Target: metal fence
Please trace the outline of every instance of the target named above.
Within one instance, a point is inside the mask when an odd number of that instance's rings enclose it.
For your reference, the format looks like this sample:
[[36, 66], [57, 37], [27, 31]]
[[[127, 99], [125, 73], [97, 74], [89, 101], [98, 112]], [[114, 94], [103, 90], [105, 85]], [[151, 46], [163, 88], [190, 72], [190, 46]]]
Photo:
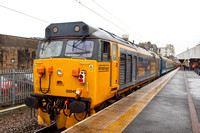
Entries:
[[28, 96], [30, 96], [30, 93], [34, 91], [33, 84], [33, 74], [32, 70], [17, 70], [11, 69], [13, 70], [0, 70], [0, 90], [1, 88], [0, 95], [0, 107], [5, 106], [14, 105], [18, 104], [23, 103], [25, 98]]

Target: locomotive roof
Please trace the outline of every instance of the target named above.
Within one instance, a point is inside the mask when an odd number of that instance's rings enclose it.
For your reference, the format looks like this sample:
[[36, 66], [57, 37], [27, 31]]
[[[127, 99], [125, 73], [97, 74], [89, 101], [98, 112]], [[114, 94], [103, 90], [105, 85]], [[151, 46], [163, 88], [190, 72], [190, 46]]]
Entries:
[[117, 42], [124, 45], [137, 49], [137, 50], [147, 54], [149, 54], [157, 57], [157, 55], [155, 53], [148, 51], [145, 49], [137, 45], [125, 40], [120, 37], [119, 37], [116, 35], [101, 28], [95, 28], [81, 21], [77, 22], [59, 23], [54, 23], [49, 25], [46, 29], [45, 32], [45, 36], [46, 38], [63, 37], [96, 37], [112, 41]]
[[46, 28], [45, 32], [45, 36], [46, 38], [61, 37], [84, 37], [82, 36], [91, 37], [96, 37], [105, 39], [121, 43], [129, 46], [133, 45], [133, 44], [117, 36], [116, 35], [101, 28], [95, 28], [86, 24], [86, 23], [79, 21], [81, 22], [77, 22], [59, 23], [55, 23], [51, 24]]

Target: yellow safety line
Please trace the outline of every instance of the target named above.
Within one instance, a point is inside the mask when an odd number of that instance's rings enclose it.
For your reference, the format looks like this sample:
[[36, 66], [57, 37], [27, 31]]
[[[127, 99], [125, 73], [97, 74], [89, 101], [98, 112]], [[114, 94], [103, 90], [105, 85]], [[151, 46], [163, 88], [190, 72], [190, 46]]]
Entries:
[[170, 80], [177, 71], [171, 76], [170, 76], [166, 82], [152, 90], [152, 91], [143, 98], [136, 104], [130, 108], [130, 109], [117, 119], [111, 124], [106, 128], [104, 129], [106, 130], [102, 131], [102, 133], [113, 132], [122, 132], [132, 121], [148, 104], [162, 88], [167, 82], [168, 81]]
[[2, 110], [0, 110], [0, 113], [2, 113], [16, 109], [21, 108], [27, 106], [24, 104], [22, 105], [21, 105], [9, 108]]

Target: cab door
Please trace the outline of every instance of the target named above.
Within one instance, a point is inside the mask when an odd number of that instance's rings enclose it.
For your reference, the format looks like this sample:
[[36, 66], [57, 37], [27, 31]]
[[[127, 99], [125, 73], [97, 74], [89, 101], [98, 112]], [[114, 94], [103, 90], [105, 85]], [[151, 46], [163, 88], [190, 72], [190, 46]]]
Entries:
[[119, 64], [118, 51], [118, 47], [117, 43], [111, 43], [111, 80], [110, 78], [111, 83], [112, 84], [110, 84], [113, 89], [114, 87], [113, 91], [114, 90], [118, 89], [116, 88], [118, 84], [119, 80], [118, 82], [119, 77], [118, 79], [119, 73]]

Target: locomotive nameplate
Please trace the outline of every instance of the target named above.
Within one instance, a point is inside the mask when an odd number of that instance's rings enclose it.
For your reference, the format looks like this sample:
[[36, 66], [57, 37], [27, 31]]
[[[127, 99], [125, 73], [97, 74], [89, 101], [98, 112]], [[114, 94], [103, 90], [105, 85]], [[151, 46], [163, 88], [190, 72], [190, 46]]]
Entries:
[[98, 72], [109, 72], [109, 65], [99, 65], [98, 68]]

